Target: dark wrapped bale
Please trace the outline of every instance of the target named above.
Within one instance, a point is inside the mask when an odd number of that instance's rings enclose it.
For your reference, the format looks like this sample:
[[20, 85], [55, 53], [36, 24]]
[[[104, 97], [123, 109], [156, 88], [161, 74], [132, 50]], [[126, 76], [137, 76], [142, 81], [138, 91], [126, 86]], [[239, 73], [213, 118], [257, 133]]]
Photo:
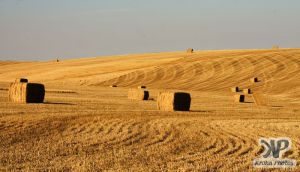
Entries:
[[235, 92], [239, 92], [240, 91], [239, 87], [234, 87], [230, 89], [232, 90], [230, 91]]
[[14, 81], [17, 82], [19, 82], [28, 83], [28, 79], [22, 78], [18, 78]]
[[234, 101], [237, 103], [245, 102], [245, 95], [235, 95], [234, 97]]
[[254, 83], [258, 82], [258, 78], [256, 77], [252, 78], [249, 80], [253, 83]]
[[251, 89], [243, 89], [243, 93], [246, 94], [252, 94], [252, 93]]
[[191, 97], [189, 93], [179, 92], [162, 92], [164, 93], [159, 93], [157, 99], [157, 106], [159, 110], [166, 111], [189, 111], [190, 109], [191, 101]]
[[190, 48], [189, 48], [185, 51], [188, 53], [193, 53], [194, 51], [194, 49]]
[[137, 89], [132, 89], [128, 91], [128, 99], [135, 100], [148, 100], [149, 98], [149, 92], [147, 90]]
[[146, 86], [138, 86], [139, 89], [146, 89]]
[[21, 103], [43, 103], [45, 95], [45, 89], [43, 84], [31, 83], [24, 83], [20, 82], [20, 83], [15, 82], [10, 85], [8, 94], [8, 98], [10, 102]]

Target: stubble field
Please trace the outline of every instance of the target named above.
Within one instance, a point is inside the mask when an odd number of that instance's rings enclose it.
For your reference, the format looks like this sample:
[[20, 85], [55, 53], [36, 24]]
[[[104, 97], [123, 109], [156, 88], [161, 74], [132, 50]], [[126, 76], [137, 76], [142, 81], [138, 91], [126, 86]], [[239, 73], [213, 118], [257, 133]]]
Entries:
[[[263, 151], [258, 142], [259, 137], [289, 137], [292, 141], [292, 149], [283, 156], [300, 161], [300, 49], [281, 49], [279, 50], [246, 50], [224, 51], [197, 51], [191, 55], [181, 52], [119, 56], [102, 58], [89, 58], [42, 62], [0, 62], [0, 170], [19, 170], [30, 171], [34, 170], [99, 171], [103, 170], [122, 171], [218, 171], [261, 171], [252, 167], [252, 161]], [[45, 104], [16, 104], [7, 102], [7, 87], [18, 77], [26, 77], [32, 82], [44, 83], [46, 87]], [[190, 112], [166, 112], [158, 111], [156, 105], [156, 96], [158, 91], [169, 90], [191, 92], [192, 103]], [[236, 104], [233, 100], [233, 94], [229, 89], [235, 86], [252, 89], [259, 97], [261, 105], [255, 104], [252, 96], [246, 96], [246, 103]], [[146, 85], [150, 93], [150, 101], [132, 101], [127, 99], [128, 88], [136, 88], [140, 85]], [[254, 84], [248, 80], [252, 77], [258, 77], [261, 81]], [[109, 88], [113, 84], [117, 84], [118, 88]], [[298, 165], [295, 170], [300, 170]]]

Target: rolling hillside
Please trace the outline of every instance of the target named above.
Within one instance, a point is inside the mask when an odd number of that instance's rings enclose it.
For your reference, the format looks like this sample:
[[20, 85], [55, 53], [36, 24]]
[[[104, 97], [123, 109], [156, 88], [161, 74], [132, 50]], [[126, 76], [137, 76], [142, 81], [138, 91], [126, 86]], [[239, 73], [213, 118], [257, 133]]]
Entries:
[[[99, 171], [103, 170], [120, 171], [218, 171], [265, 171], [253, 168], [252, 161], [263, 152], [257, 141], [262, 137], [289, 137], [292, 141], [292, 149], [283, 156], [296, 160], [298, 164], [295, 170], [299, 172], [300, 152], [300, 49], [280, 49], [276, 50], [199, 51], [192, 54], [181, 52], [87, 58], [44, 62], [0, 62], [0, 171], [13, 170], [31, 171], [35, 170], [84, 171]], [[47, 91], [44, 104], [16, 104], [7, 102], [7, 86], [17, 77], [27, 77], [29, 81], [45, 83]], [[166, 112], [158, 111], [155, 103], [157, 92], [163, 90], [180, 90], [192, 93], [191, 112]], [[235, 85], [244, 88], [252, 88], [266, 103], [260, 106], [256, 105], [251, 96], [246, 96], [246, 103], [233, 103], [233, 93], [229, 89]], [[152, 101], [132, 101], [127, 99], [128, 88], [135, 88], [139, 85], [147, 85]], [[252, 77], [258, 77], [260, 82], [253, 84], [248, 80]], [[119, 88], [109, 88], [113, 84], [117, 84]]]
[[152, 88], [160, 88], [203, 91], [222, 91], [236, 85], [247, 86], [250, 77], [258, 77], [263, 81], [254, 88], [260, 91], [271, 93], [283, 93], [300, 94], [297, 90], [299, 84], [299, 63], [300, 49], [283, 49], [281, 50], [260, 50], [214, 51], [199, 51], [193, 54], [188, 54], [180, 52], [168, 53], [159, 53], [140, 55], [133, 55], [109, 57], [88, 58], [69, 60], [63, 60], [57, 63], [53, 61], [45, 62], [7, 63], [1, 63], [0, 74], [0, 81], [5, 82], [13, 81], [17, 77], [27, 77], [30, 81], [34, 81], [64, 86], [68, 82], [76, 85], [93, 86], [106, 86], [114, 84], [124, 87], [134, 87], [140, 85], [146, 85]]

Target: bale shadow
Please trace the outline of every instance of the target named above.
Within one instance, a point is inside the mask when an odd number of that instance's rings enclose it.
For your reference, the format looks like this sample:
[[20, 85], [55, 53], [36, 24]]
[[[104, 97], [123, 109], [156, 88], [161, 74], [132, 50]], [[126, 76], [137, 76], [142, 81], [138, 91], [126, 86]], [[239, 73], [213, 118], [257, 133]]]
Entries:
[[42, 104], [46, 104], [57, 105], [75, 105], [77, 104], [69, 103], [55, 102], [45, 102]]
[[254, 102], [248, 102], [244, 101], [246, 102], [240, 102], [243, 104], [254, 104]]
[[274, 105], [276, 106], [270, 106], [273, 108], [283, 108], [285, 106], [280, 106]]
[[196, 112], [200, 113], [198, 112], [203, 113], [211, 113], [216, 111], [212, 111], [206, 110], [208, 111], [204, 110], [191, 110], [188, 112]]
[[77, 92], [71, 91], [63, 91], [57, 90], [59, 91], [51, 90], [46, 90], [46, 93], [52, 93], [65, 94], [79, 94]]

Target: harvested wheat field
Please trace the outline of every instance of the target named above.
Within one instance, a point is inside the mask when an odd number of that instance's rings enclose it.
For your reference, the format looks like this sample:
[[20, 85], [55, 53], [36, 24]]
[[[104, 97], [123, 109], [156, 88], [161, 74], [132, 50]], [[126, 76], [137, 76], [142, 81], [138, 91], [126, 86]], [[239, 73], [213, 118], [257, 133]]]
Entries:
[[[283, 155], [298, 162], [295, 171], [299, 171], [300, 155], [300, 49], [272, 49], [264, 50], [195, 51], [187, 57], [186, 51], [178, 52], [88, 58], [42, 62], [0, 62], [0, 171], [12, 170], [33, 171], [31, 170], [90, 171], [110, 170], [115, 171], [258, 171], [263, 171], [252, 167], [253, 160], [259, 156], [263, 150], [257, 140], [262, 137], [289, 137], [292, 142], [292, 149]], [[19, 104], [8, 102], [8, 88], [10, 83], [25, 76], [30, 82], [45, 84], [46, 93], [44, 104]], [[170, 112], [157, 110], [156, 95], [162, 91], [187, 92], [191, 94], [191, 106], [189, 112]], [[129, 89], [136, 88], [141, 85], [146, 85], [150, 95], [149, 101], [129, 101], [127, 95]], [[238, 87], [242, 89], [249, 88], [255, 94], [256, 102], [265, 102], [257, 105], [251, 95], [245, 95], [245, 103], [235, 103], [232, 87]], [[259, 82], [254, 83], [249, 80], [254, 77], [259, 78]], [[269, 169], [268, 171], [280, 171], [280, 169]], [[111, 89], [110, 85], [119, 86]]]

